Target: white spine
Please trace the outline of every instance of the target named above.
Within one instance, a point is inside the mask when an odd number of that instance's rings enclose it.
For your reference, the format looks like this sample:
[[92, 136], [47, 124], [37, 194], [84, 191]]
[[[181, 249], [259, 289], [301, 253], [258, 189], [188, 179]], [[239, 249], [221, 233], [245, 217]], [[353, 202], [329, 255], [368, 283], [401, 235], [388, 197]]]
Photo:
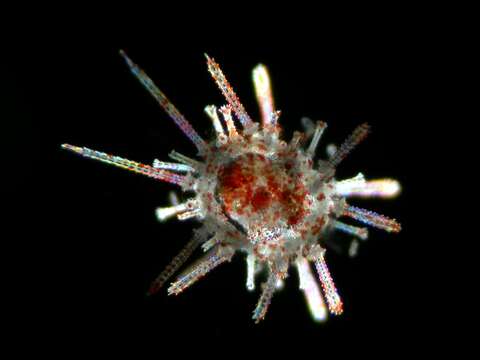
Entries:
[[255, 257], [252, 253], [247, 256], [247, 277], [246, 286], [249, 291], [253, 291], [255, 288], [254, 276], [255, 274]]

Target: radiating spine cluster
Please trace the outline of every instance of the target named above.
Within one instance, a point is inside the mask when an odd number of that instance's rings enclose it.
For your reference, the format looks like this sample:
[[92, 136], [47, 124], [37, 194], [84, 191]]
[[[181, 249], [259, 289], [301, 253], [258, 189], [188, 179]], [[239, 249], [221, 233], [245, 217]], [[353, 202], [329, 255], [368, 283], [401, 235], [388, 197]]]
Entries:
[[[211, 120], [217, 138], [207, 143], [146, 74], [121, 51], [123, 57], [131, 70], [196, 147], [202, 160], [193, 159], [172, 150], [169, 155], [176, 163], [154, 159], [153, 167], [86, 148], [65, 144], [61, 147], [84, 156], [180, 186], [183, 191], [192, 194], [185, 202], [179, 203], [176, 195], [171, 195], [171, 205], [156, 209], [157, 218], [162, 222], [174, 216], [181, 220], [196, 218], [203, 224], [194, 231], [193, 237], [151, 285], [149, 295], [157, 292], [181, 267], [197, 248], [201, 247], [205, 254], [199, 261], [180, 275], [168, 288], [168, 294], [179, 294], [220, 264], [230, 261], [236, 252], [246, 253], [247, 273], [246, 288], [254, 291], [256, 274], [265, 273], [266, 279], [252, 317], [257, 322], [264, 318], [276, 290], [287, 276], [290, 265], [294, 265], [298, 273], [300, 289], [304, 292], [312, 317], [317, 321], [325, 320], [328, 312], [337, 315], [342, 313], [343, 305], [325, 260], [325, 234], [331, 229], [337, 229], [362, 240], [368, 238], [368, 229], [339, 222], [338, 217], [346, 216], [368, 225], [391, 232], [400, 232], [400, 225], [394, 220], [370, 211], [347, 204], [346, 197], [393, 197], [400, 192], [400, 184], [393, 179], [366, 180], [361, 172], [355, 178], [339, 181], [335, 180], [335, 169], [345, 158], [369, 133], [369, 124], [360, 124], [338, 149], [332, 146], [327, 149], [330, 158], [314, 163], [316, 150], [327, 125], [320, 120], [315, 124], [309, 119], [301, 119], [306, 133], [295, 132], [289, 143], [280, 139], [279, 111], [275, 111], [269, 75], [265, 66], [259, 65], [252, 71], [255, 92], [261, 111], [261, 126], [252, 120], [216, 62], [206, 55], [208, 69], [228, 103], [219, 107], [210, 104], [204, 110]], [[322, 292], [312, 274], [310, 262], [314, 262]], [[237, 129], [236, 120], [243, 126], [242, 130]]]

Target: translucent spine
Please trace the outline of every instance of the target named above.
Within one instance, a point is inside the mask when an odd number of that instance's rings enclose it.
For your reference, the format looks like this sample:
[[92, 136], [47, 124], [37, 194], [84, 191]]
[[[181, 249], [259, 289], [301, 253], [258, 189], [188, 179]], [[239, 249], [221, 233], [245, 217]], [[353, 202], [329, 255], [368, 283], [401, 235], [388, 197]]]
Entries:
[[401, 228], [400, 224], [395, 220], [368, 210], [349, 205], [344, 211], [343, 215], [347, 216], [371, 226], [379, 228], [389, 232], [400, 232]]
[[304, 130], [305, 136], [306, 138], [310, 138], [314, 133], [315, 129], [315, 125], [311, 119], [307, 117], [302, 117], [301, 119], [301, 123]]
[[263, 290], [256, 307], [253, 313], [252, 319], [257, 323], [262, 320], [265, 316], [272, 299], [273, 293], [275, 290], [277, 282], [277, 277], [275, 273], [271, 272], [268, 277], [267, 281], [264, 285]]
[[347, 189], [343, 189], [340, 193], [342, 196], [349, 197], [374, 198], [372, 197], [383, 198], [392, 198], [396, 196], [400, 193], [401, 189], [400, 183], [393, 179], [378, 179], [374, 180], [364, 181], [363, 184], [352, 184], [352, 186]]
[[342, 222], [336, 220], [335, 219], [334, 224], [335, 229], [339, 230], [344, 232], [355, 236], [365, 241], [368, 237], [368, 229], [366, 228], [362, 228], [346, 224]]
[[216, 133], [217, 141], [220, 144], [224, 144], [226, 141], [226, 136], [223, 128], [217, 113], [217, 109], [216, 106], [212, 105], [207, 105], [204, 110], [211, 120]]
[[362, 188], [365, 184], [365, 179], [363, 174], [359, 172], [355, 177], [337, 182], [335, 185], [335, 189], [338, 194], [342, 196], [344, 196], [349, 193], [354, 189], [358, 188]]
[[307, 259], [302, 256], [299, 256], [296, 261], [296, 265], [299, 277], [299, 285], [300, 289], [304, 292], [305, 297], [310, 313], [315, 321], [321, 322], [326, 320], [328, 314], [326, 305], [321, 294], [320, 290], [314, 277]]
[[152, 284], [147, 294], [151, 295], [157, 292], [164, 284], [185, 262], [191, 255], [198, 246], [200, 242], [197, 237], [193, 237], [180, 252], [177, 256], [175, 256], [168, 266], [165, 269], [155, 280]]
[[189, 166], [192, 168], [197, 169], [201, 167], [200, 163], [197, 161], [177, 152], [173, 150], [167, 155], [171, 158]]
[[212, 270], [221, 264], [227, 261], [230, 261], [233, 255], [233, 251], [228, 251], [222, 254], [219, 254], [216, 252], [210, 255], [204, 260], [199, 264], [193, 268], [193, 270], [182, 276], [169, 287], [168, 292], [169, 295], [173, 294], [177, 295], [193, 284]]
[[162, 222], [176, 215], [181, 212], [185, 211], [188, 209], [186, 203], [182, 203], [174, 206], [166, 207], [161, 207], [157, 208], [155, 212], [156, 214], [157, 219]]
[[236, 115], [244, 127], [247, 128], [253, 125], [253, 122], [250, 117], [245, 110], [243, 106], [227, 80], [224, 75], [219, 66], [212, 58], [205, 54], [207, 61], [208, 69], [210, 73], [220, 89], [227, 101], [231, 106]]
[[170, 170], [176, 171], [179, 172], [193, 172], [194, 170], [195, 169], [190, 166], [185, 164], [172, 163], [159, 161], [160, 160], [155, 159], [153, 163], [153, 167], [157, 169]]
[[326, 148], [326, 154], [328, 159], [332, 159], [335, 154], [337, 151], [337, 146], [334, 144], [328, 144]]
[[169, 201], [171, 204], [172, 205], [174, 206], [179, 204], [178, 196], [177, 195], [174, 191], [170, 191], [168, 195]]
[[220, 242], [220, 240], [218, 236], [216, 235], [214, 236], [202, 244], [202, 250], [205, 252], [209, 251], [212, 248]]
[[332, 167], [336, 167], [359, 143], [365, 139], [369, 132], [370, 127], [366, 122], [357, 127], [353, 132], [335, 153], [329, 161]]
[[271, 87], [271, 83], [267, 68], [263, 65], [259, 63], [254, 69], [252, 74], [257, 101], [259, 105], [261, 112], [262, 124], [264, 128], [272, 127], [276, 127], [276, 119], [271, 116], [274, 112], [274, 105]]
[[246, 259], [247, 265], [247, 277], [246, 286], [249, 291], [253, 291], [255, 288], [254, 275], [255, 277], [255, 255], [253, 254], [249, 254]]
[[167, 207], [160, 207], [156, 209], [156, 216], [159, 221], [164, 221], [173, 216], [178, 215], [182, 213], [187, 212], [194, 210], [198, 210], [197, 207], [197, 202], [195, 199], [191, 199], [184, 203], [177, 204]]
[[317, 147], [323, 133], [327, 126], [327, 124], [322, 121], [318, 121], [311, 142], [307, 150], [307, 154], [313, 157], [315, 153]]
[[227, 106], [223, 106], [219, 109], [222, 114], [227, 127], [228, 133], [229, 138], [234, 138], [239, 135], [234, 124], [231, 113], [232, 109], [230, 105], [225, 105]]
[[186, 177], [163, 170], [129, 160], [116, 156], [82, 147], [79, 147], [63, 143], [62, 148], [72, 151], [85, 157], [100, 161], [125, 169], [160, 180], [178, 185], [182, 185]]
[[202, 213], [200, 209], [195, 209], [193, 210], [180, 213], [177, 215], [177, 219], [183, 221], [192, 218], [197, 217], [202, 215]]
[[348, 253], [350, 257], [355, 257], [357, 255], [359, 246], [359, 242], [357, 240], [353, 240], [355, 241], [352, 241], [348, 250]]
[[125, 60], [131, 71], [158, 102], [160, 105], [180, 128], [184, 133], [195, 145], [200, 153], [204, 153], [207, 146], [205, 142], [198, 134], [191, 125], [169, 100], [165, 95], [153, 82], [144, 71], [135, 64], [131, 60], [125, 53], [124, 51], [120, 51], [120, 53]]
[[300, 147], [300, 143], [303, 138], [303, 134], [298, 131], [295, 131], [289, 144], [289, 147], [291, 151], [295, 151], [296, 150]]
[[332, 314], [336, 315], [340, 315], [343, 311], [343, 304], [334, 284], [333, 280], [328, 269], [326, 262], [324, 258], [324, 252], [322, 252], [319, 257], [315, 261], [315, 266], [326, 298], [329, 310]]

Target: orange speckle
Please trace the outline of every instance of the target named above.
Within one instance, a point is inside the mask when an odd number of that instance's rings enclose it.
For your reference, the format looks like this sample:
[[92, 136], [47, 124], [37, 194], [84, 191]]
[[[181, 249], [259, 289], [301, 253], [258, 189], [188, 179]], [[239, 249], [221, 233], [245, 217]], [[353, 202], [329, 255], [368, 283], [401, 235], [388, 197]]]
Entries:
[[252, 206], [255, 211], [266, 208], [270, 205], [272, 198], [271, 194], [267, 190], [265, 187], [259, 187], [255, 192], [251, 201]]

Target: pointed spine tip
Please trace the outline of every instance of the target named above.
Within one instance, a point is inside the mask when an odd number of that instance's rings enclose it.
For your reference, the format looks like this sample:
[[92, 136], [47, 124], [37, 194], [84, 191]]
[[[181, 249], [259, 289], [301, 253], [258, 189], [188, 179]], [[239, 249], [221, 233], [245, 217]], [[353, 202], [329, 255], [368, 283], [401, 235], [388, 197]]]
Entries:
[[63, 144], [61, 144], [61, 148], [67, 150], [74, 152], [79, 153], [81, 152], [82, 148], [65, 143]]
[[132, 60], [131, 60], [123, 49], [120, 49], [119, 51], [119, 55], [123, 58], [126, 63], [130, 68], [134, 68], [135, 66], [135, 65]]
[[129, 60], [129, 58], [125, 51], [122, 49], [119, 50], [119, 55], [124, 59], [127, 61]]

